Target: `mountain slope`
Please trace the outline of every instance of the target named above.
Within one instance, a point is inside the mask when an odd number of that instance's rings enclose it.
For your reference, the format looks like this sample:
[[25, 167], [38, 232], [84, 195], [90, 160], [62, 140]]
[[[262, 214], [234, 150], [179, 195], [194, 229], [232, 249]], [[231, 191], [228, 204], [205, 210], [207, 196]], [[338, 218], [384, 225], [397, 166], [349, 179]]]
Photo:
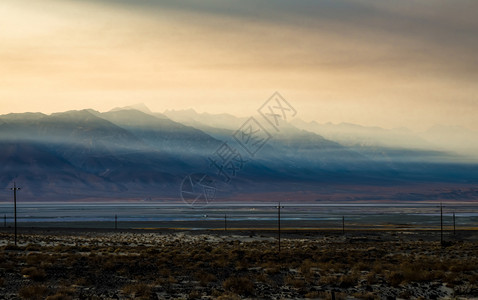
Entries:
[[[236, 118], [230, 115], [198, 114], [189, 110], [184, 116], [189, 116], [195, 123], [194, 127], [175, 122], [164, 115], [144, 112], [132, 109], [117, 109], [106, 113], [89, 110], [71, 111], [49, 115], [31, 113], [0, 116], [0, 182], [6, 188], [14, 179], [25, 188], [24, 193], [31, 200], [140, 199], [149, 198], [157, 200], [167, 198], [178, 200], [181, 181], [189, 173], [207, 173], [215, 179], [218, 186], [218, 193], [229, 199], [239, 195], [248, 200], [249, 195], [267, 193], [272, 197], [288, 197], [286, 193], [297, 193], [307, 195], [307, 199], [313, 199], [315, 193], [326, 193], [330, 199], [340, 198], [351, 191], [358, 194], [344, 197], [348, 199], [365, 199], [373, 192], [375, 197], [386, 197], [376, 191], [387, 190], [387, 199], [400, 199], [407, 197], [402, 188], [419, 185], [428, 187], [432, 191], [416, 193], [431, 198], [435, 190], [440, 187], [439, 195], [471, 195], [461, 188], [478, 182], [478, 166], [471, 163], [461, 163], [452, 155], [443, 152], [365, 145], [346, 146], [290, 124], [283, 123], [277, 132], [269, 128], [271, 137], [254, 155], [246, 152], [234, 135], [244, 122], [243, 118]], [[225, 161], [214, 164], [212, 159], [231, 157], [220, 152], [224, 142], [244, 159], [234, 166]], [[225, 182], [221, 172], [229, 172], [229, 181]], [[226, 122], [225, 127], [211, 126]], [[455, 193], [451, 188], [460, 190]]]
[[151, 146], [176, 155], [183, 155], [195, 153], [209, 154], [218, 147], [220, 142], [200, 130], [173, 121], [167, 118], [159, 118], [137, 110], [119, 110], [102, 113], [101, 117], [129, 131]]
[[[48, 185], [58, 187], [58, 194], [55, 198], [62, 198], [64, 194], [62, 187], [63, 178], [68, 178], [68, 182], [77, 183], [72, 185], [73, 192], [79, 194], [88, 191], [90, 196], [107, 197], [119, 197], [109, 192], [124, 191], [126, 197], [136, 194], [136, 190], [144, 191], [148, 193], [170, 186], [172, 181], [177, 181], [194, 168], [179, 158], [152, 146], [127, 130], [99, 117], [97, 112], [86, 110], [54, 114], [50, 116], [40, 115], [34, 118], [27, 114], [23, 119], [21, 114], [0, 119], [3, 123], [0, 127], [0, 141], [8, 143], [11, 155], [2, 157], [3, 164], [0, 168], [4, 182], [8, 182], [15, 178], [24, 178], [24, 184], [33, 187], [38, 191], [44, 191]], [[94, 188], [85, 188], [83, 183]], [[20, 170], [12, 174], [11, 169]], [[45, 161], [50, 168], [45, 167]], [[41, 196], [36, 192], [35, 197]], [[21, 159], [23, 157], [32, 159]]]

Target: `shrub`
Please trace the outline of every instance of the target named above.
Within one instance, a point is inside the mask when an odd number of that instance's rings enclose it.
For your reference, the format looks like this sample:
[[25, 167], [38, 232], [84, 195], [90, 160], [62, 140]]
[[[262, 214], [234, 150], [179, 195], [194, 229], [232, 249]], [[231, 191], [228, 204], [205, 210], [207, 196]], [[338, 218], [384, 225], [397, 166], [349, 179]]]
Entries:
[[370, 270], [370, 266], [367, 264], [363, 262], [360, 262], [356, 263], [353, 267], [354, 270], [361, 271], [366, 271]]
[[41, 281], [45, 279], [46, 275], [45, 271], [42, 269], [38, 269], [35, 267], [28, 267], [30, 268], [26, 268], [22, 269], [21, 274], [36, 281]]
[[72, 297], [66, 294], [59, 292], [61, 293], [56, 293], [55, 295], [49, 296], [45, 299], [48, 300], [69, 300], [73, 299]]
[[364, 292], [360, 293], [354, 293], [353, 296], [359, 299], [371, 300], [380, 299], [380, 298], [371, 292]]
[[304, 287], [305, 285], [305, 281], [301, 279], [297, 278], [295, 278], [292, 276], [287, 276], [285, 279], [285, 284], [299, 289]]
[[36, 244], [28, 244], [25, 248], [26, 251], [39, 251], [41, 250], [41, 246]]
[[378, 280], [375, 272], [373, 271], [369, 272], [366, 276], [366, 279], [368, 284], [374, 284], [378, 282]]
[[313, 292], [308, 292], [305, 296], [305, 298], [314, 299], [320, 298], [320, 296], [321, 296], [319, 292], [315, 291], [311, 291]]
[[129, 295], [135, 299], [139, 298], [142, 299], [146, 299], [150, 297], [151, 295], [151, 287], [144, 283], [139, 283], [135, 284], [130, 284], [123, 287], [122, 291], [125, 295]]
[[223, 282], [223, 285], [224, 289], [240, 295], [254, 295], [255, 292], [253, 283], [249, 278], [245, 277], [230, 277]]
[[271, 282], [270, 281], [269, 277], [265, 274], [263, 273], [261, 273], [257, 275], [255, 279], [256, 282], [267, 283]]
[[[316, 298], [330, 300], [330, 299], [334, 299], [339, 300], [346, 299], [347, 294], [339, 292], [327, 292], [323, 291], [318, 293], [318, 297]], [[334, 297], [332, 297], [332, 293], [334, 294]]]
[[202, 295], [200, 291], [194, 290], [195, 291], [191, 291], [189, 294], [188, 298], [191, 299], [197, 299], [201, 298]]
[[310, 276], [311, 274], [311, 268], [313, 267], [313, 263], [308, 259], [307, 259], [301, 264], [300, 268], [300, 272], [305, 276]]
[[88, 285], [88, 281], [87, 279], [82, 277], [83, 278], [79, 278], [75, 281], [75, 285], [80, 286], [84, 286]]
[[393, 272], [389, 275], [388, 279], [389, 283], [393, 286], [396, 287], [402, 283], [404, 279], [404, 277], [402, 273], [400, 272]]
[[356, 285], [359, 277], [357, 273], [350, 273], [352, 274], [342, 275], [340, 278], [340, 286], [343, 287], [350, 287]]
[[15, 251], [22, 250], [22, 248], [16, 245], [13, 244], [9, 244], [5, 246], [4, 249], [4, 250], [8, 250]]
[[227, 292], [223, 294], [216, 298], [218, 300], [239, 300], [242, 298], [236, 294], [230, 293], [231, 292]]
[[336, 276], [330, 275], [326, 275], [328, 276], [321, 276], [318, 283], [321, 285], [333, 285], [337, 283], [338, 281]]
[[[63, 299], [72, 299], [76, 291], [75, 289], [76, 288], [63, 286], [57, 290], [55, 295], [51, 296], [49, 296], [48, 300], [49, 299], [58, 299], [56, 300]], [[52, 297], [56, 297], [54, 298]]]
[[20, 289], [18, 295], [23, 299], [36, 300], [40, 300], [44, 298], [48, 293], [48, 289], [44, 286], [40, 285], [29, 285], [31, 286], [27, 286]]
[[196, 275], [196, 277], [199, 281], [202, 286], [207, 286], [207, 284], [212, 282], [216, 281], [216, 277], [214, 274], [202, 272], [198, 272]]

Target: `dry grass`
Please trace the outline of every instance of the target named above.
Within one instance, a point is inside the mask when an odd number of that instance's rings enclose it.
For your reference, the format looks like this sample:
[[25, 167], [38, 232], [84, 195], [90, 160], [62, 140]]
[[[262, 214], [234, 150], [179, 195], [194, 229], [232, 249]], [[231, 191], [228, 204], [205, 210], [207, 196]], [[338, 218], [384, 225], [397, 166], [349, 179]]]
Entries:
[[[405, 242], [321, 243], [313, 241], [284, 241], [281, 253], [276, 253], [273, 242], [222, 242], [212, 243], [200, 240], [193, 242], [172, 241], [153, 246], [131, 246], [118, 243], [113, 245], [69, 246], [62, 244], [49, 247], [31, 243], [26, 246], [17, 247], [9, 245], [0, 248], [0, 286], [11, 289], [23, 299], [77, 299], [86, 286], [91, 290], [110, 289], [125, 297], [148, 299], [158, 293], [178, 294], [185, 298], [197, 299], [203, 296], [225, 299], [244, 297], [267, 298], [267, 291], [272, 292], [287, 290], [290, 298], [330, 298], [330, 290], [341, 290], [345, 294], [350, 291], [348, 296], [363, 299], [376, 299], [377, 292], [371, 286], [377, 284], [402, 289], [401, 293], [414, 297], [413, 291], [406, 291], [407, 284], [421, 284], [434, 281], [445, 284], [454, 289], [457, 297], [471, 292], [478, 279], [478, 244], [470, 242], [457, 243], [445, 249], [433, 242]], [[21, 288], [11, 282], [13, 278], [18, 278], [33, 285]], [[69, 283], [74, 283], [76, 288], [68, 287]], [[358, 290], [368, 285], [368, 289]], [[46, 286], [53, 287], [51, 292]], [[341, 297], [337, 292], [336, 299]]]

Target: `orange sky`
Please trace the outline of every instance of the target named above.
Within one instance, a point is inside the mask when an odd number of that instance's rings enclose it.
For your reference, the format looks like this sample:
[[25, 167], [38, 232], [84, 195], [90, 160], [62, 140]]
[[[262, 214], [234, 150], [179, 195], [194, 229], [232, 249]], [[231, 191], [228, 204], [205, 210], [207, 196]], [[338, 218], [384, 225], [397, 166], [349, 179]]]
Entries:
[[242, 1], [196, 0], [2, 0], [0, 4], [0, 113], [33, 111], [52, 112], [73, 109], [92, 108], [103, 111], [116, 107], [142, 102], [155, 111], [190, 108], [203, 112], [217, 113], [224, 112], [245, 116], [251, 115], [274, 91], [278, 91], [296, 107], [299, 118], [321, 122], [348, 122], [389, 128], [404, 126], [420, 131], [435, 124], [458, 125], [478, 130], [478, 57], [478, 36], [477, 1], [436, 1], [422, 0], [408, 1], [330, 0], [326, 1], [246, 0]]

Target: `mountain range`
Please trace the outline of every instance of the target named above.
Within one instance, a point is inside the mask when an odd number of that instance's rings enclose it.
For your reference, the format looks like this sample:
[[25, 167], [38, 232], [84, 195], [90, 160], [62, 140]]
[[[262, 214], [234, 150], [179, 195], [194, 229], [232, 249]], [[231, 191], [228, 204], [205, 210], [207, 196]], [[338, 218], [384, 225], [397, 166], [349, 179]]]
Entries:
[[[320, 124], [296, 119], [281, 125], [280, 131], [264, 126], [269, 138], [251, 155], [238, 138], [241, 126], [250, 123], [250, 118], [240, 118], [227, 114], [200, 114], [192, 110], [153, 112], [143, 105], [113, 109], [108, 112], [100, 112], [89, 109], [56, 113], [49, 115], [38, 113], [9, 114], [0, 116], [0, 201], [10, 201], [10, 187], [14, 181], [22, 187], [21, 198], [28, 201], [180, 201], [181, 184], [188, 174], [208, 174], [216, 184], [216, 197], [218, 201], [354, 201], [475, 200], [478, 194], [474, 187], [478, 181], [478, 166], [470, 157], [472, 147], [457, 149], [443, 146], [435, 128], [426, 135], [416, 135], [405, 129], [390, 130], [358, 126], [353, 124]], [[228, 165], [218, 165], [216, 158], [223, 158], [226, 154], [230, 155]], [[253, 116], [257, 123], [264, 123], [260, 116]], [[471, 133], [467, 133], [455, 138], [464, 138]]]

